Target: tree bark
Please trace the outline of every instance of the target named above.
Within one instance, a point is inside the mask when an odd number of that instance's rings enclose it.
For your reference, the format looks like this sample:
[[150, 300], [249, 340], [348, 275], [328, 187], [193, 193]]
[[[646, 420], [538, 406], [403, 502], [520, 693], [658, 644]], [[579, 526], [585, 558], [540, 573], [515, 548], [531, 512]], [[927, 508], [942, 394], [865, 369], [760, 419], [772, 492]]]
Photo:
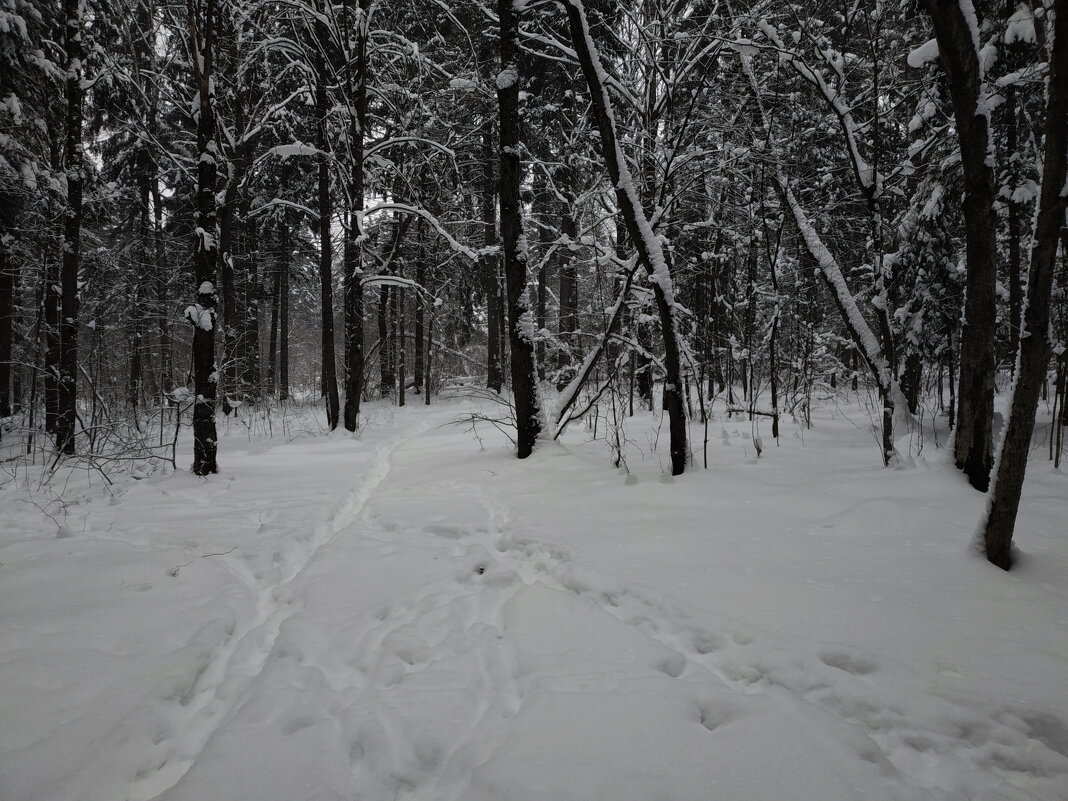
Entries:
[[44, 367], [43, 384], [45, 407], [45, 432], [54, 435], [56, 431], [58, 411], [58, 387], [60, 340], [59, 326], [60, 312], [60, 263], [48, 247], [43, 254], [44, 261], [42, 298], [43, 308]]
[[[419, 289], [418, 294], [414, 299], [414, 324], [413, 383], [415, 394], [422, 392], [424, 365], [424, 341], [425, 333], [424, 319], [426, 299], [423, 289]], [[416, 259], [416, 270], [415, 279], [420, 288], [425, 288], [426, 272], [426, 250], [424, 241], [422, 221], [418, 224]]]
[[363, 221], [365, 184], [364, 167], [364, 144], [368, 113], [367, 83], [368, 57], [367, 49], [370, 0], [357, 0], [355, 75], [350, 77], [354, 113], [350, 115], [350, 208], [349, 223], [345, 232], [344, 266], [345, 284], [345, 317], [346, 337], [344, 427], [350, 431], [356, 431], [364, 382], [364, 303], [362, 282], [363, 274]]
[[[320, 52], [317, 58], [317, 80], [315, 92], [315, 102], [317, 129], [318, 200], [320, 259], [322, 392], [326, 400], [327, 422], [330, 431], [338, 426], [340, 406], [335, 362], [331, 225], [333, 215], [331, 203], [328, 122], [329, 105], [326, 85], [328, 80], [325, 56]], [[324, 24], [320, 22], [317, 26], [320, 47], [325, 47], [328, 37]]]
[[988, 510], [981, 526], [984, 547], [988, 560], [1002, 569], [1009, 569], [1013, 563], [1012, 541], [1039, 397], [1053, 348], [1049, 331], [1051, 293], [1060, 231], [1068, 202], [1064, 190], [1068, 164], [1068, 0], [1056, 0], [1054, 7], [1055, 18], [1047, 90], [1043, 171], [1038, 213], [1034, 227], [1024, 319], [1025, 328], [1021, 333], [1016, 376], [1008, 418], [998, 452], [997, 465], [988, 501]]
[[277, 258], [275, 265], [275, 273], [272, 284], [271, 311], [268, 339], [268, 357], [267, 372], [265, 378], [265, 383], [270, 393], [275, 395], [277, 378], [277, 354], [280, 294], [281, 288], [281, 258]]
[[192, 60], [198, 96], [194, 114], [197, 127], [198, 160], [197, 177], [197, 239], [194, 257], [194, 278], [197, 302], [186, 309], [186, 317], [194, 327], [192, 353], [195, 403], [193, 410], [194, 457], [192, 469], [195, 475], [204, 476], [218, 472], [215, 416], [218, 376], [214, 353], [216, 317], [215, 271], [218, 253], [216, 241], [216, 160], [218, 149], [215, 139], [215, 101], [212, 74], [216, 0], [204, 0], [203, 33], [198, 30], [201, 0], [188, 0], [190, 49], [197, 57]]
[[978, 57], [979, 42], [975, 39], [963, 7], [967, 6], [974, 19], [970, 1], [924, 0], [932, 19], [942, 64], [947, 75], [964, 175], [964, 215], [967, 269], [964, 321], [960, 339], [958, 406], [954, 452], [957, 466], [964, 471], [973, 487], [986, 492], [992, 463], [992, 427], [995, 363], [994, 340], [996, 317], [996, 240], [997, 222], [994, 210], [995, 190], [993, 163], [989, 155], [991, 143], [988, 102]]
[[280, 241], [281, 255], [279, 282], [279, 328], [278, 361], [279, 376], [278, 383], [278, 397], [281, 402], [289, 399], [289, 337], [290, 273], [291, 251], [289, 223], [283, 218]]
[[15, 265], [8, 255], [7, 246], [0, 241], [0, 419], [12, 416], [12, 351], [14, 327], [14, 304], [15, 282], [14, 277]]
[[174, 388], [172, 361], [171, 311], [169, 299], [169, 287], [163, 227], [163, 211], [158, 176], [154, 176], [151, 182], [153, 213], [153, 234], [157, 324], [159, 344], [159, 389], [161, 394], [173, 392]]
[[67, 80], [66, 87], [66, 136], [64, 156], [67, 190], [67, 203], [64, 216], [62, 270], [60, 283], [61, 307], [59, 330], [60, 344], [57, 387], [56, 443], [61, 452], [72, 455], [75, 451], [76, 411], [76, 394], [78, 367], [78, 331], [79, 309], [78, 277], [80, 262], [83, 180], [83, 157], [82, 126], [83, 122], [82, 7], [78, 0], [64, 0], [65, 36]]
[[534, 321], [530, 307], [527, 283], [527, 261], [528, 247], [521, 216], [520, 186], [522, 178], [519, 106], [519, 80], [518, 12], [512, 0], [497, 0], [500, 25], [500, 55], [501, 71], [497, 77], [497, 95], [499, 108], [501, 236], [507, 294], [511, 372], [517, 431], [517, 455], [521, 460], [531, 454], [541, 427], [534, 347]]

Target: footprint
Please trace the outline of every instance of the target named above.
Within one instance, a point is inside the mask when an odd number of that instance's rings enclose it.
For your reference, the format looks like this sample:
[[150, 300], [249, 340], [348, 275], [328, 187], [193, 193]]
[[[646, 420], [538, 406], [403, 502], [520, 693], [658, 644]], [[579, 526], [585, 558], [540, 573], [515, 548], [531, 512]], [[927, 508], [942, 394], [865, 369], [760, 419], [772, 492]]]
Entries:
[[818, 655], [821, 661], [828, 666], [856, 676], [864, 676], [872, 673], [878, 668], [878, 664], [870, 658], [864, 656], [853, 650], [842, 647], [820, 649]]
[[672, 678], [678, 678], [685, 669], [687, 661], [686, 657], [682, 653], [676, 652], [672, 652], [659, 659], [655, 666], [657, 670]]
[[740, 646], [746, 646], [751, 644], [755, 641], [753, 637], [742, 631], [735, 631], [732, 635], [732, 639], [734, 643]]
[[691, 640], [691, 645], [694, 651], [701, 655], [706, 655], [720, 649], [723, 645], [722, 639], [718, 635], [702, 630], [695, 630], [692, 635]]
[[698, 722], [706, 729], [711, 732], [716, 730], [726, 724], [736, 716], [737, 710], [731, 700], [721, 697], [709, 697], [696, 700], [696, 704], [698, 712]]

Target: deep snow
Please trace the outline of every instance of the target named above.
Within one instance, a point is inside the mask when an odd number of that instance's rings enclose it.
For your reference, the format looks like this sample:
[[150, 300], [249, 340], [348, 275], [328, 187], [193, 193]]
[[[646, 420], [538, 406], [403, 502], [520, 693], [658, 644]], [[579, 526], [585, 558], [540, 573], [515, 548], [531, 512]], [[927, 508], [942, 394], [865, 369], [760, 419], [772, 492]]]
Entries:
[[968, 548], [983, 503], [931, 443], [909, 468], [883, 469], [861, 411], [828, 406], [816, 414], [811, 432], [786, 422], [779, 448], [764, 434], [764, 455], [755, 459], [750, 422], [718, 418], [710, 427], [709, 466], [670, 480], [652, 450], [656, 420], [646, 413], [631, 421], [630, 478], [610, 467], [604, 445], [577, 428], [522, 463], [492, 427], [480, 426], [483, 448], [464, 426], [446, 425], [467, 407], [457, 401], [430, 407], [374, 408], [362, 434], [248, 443], [223, 439], [220, 475], [204, 480], [182, 471], [127, 482], [108, 494], [79, 473], [54, 479], [53, 504], [18, 480], [0, 486], [0, 797], [6, 801], [325, 801], [332, 799], [467, 801], [759, 801], [1068, 799], [1068, 551], [1065, 478], [1037, 453], [1030, 467], [1017, 537], [1024, 556], [1012, 574], [991, 567]]

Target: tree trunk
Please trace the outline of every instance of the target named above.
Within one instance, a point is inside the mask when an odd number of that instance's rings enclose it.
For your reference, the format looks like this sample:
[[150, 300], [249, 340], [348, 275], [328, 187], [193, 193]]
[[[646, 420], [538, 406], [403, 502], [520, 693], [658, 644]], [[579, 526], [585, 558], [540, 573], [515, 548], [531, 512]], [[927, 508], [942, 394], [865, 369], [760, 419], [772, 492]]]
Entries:
[[159, 344], [159, 389], [161, 394], [173, 392], [174, 387], [172, 362], [171, 313], [169, 298], [168, 273], [163, 232], [163, 212], [158, 177], [154, 175], [150, 184], [152, 194], [153, 214], [153, 234], [157, 324]]
[[10, 417], [13, 411], [12, 394], [12, 352], [14, 325], [15, 263], [9, 259], [6, 245], [0, 241], [0, 418]]
[[[401, 349], [398, 336], [400, 325], [401, 302], [402, 290], [398, 287], [391, 287], [389, 294], [389, 309], [387, 333], [387, 338], [382, 347], [387, 350], [391, 367], [391, 379], [390, 388], [396, 392], [398, 376], [402, 371], [401, 358]], [[402, 276], [402, 265], [398, 263], [397, 275]]]
[[357, 427], [364, 380], [364, 330], [363, 275], [364, 147], [368, 110], [367, 87], [368, 81], [367, 70], [368, 16], [371, 0], [358, 0], [358, 16], [355, 21], [356, 29], [356, 55], [354, 76], [350, 75], [350, 88], [354, 113], [350, 115], [350, 207], [349, 224], [346, 229], [344, 250], [346, 357], [344, 423], [346, 430], [355, 431]]
[[397, 386], [399, 407], [405, 406], [406, 400], [406, 312], [405, 291], [396, 291], [395, 298], [397, 305], [397, 365], [398, 381]]
[[67, 203], [64, 215], [62, 269], [60, 284], [61, 300], [57, 394], [56, 440], [60, 452], [71, 454], [75, 452], [79, 301], [78, 284], [82, 214], [83, 170], [82, 126], [83, 122], [82, 7], [78, 0], [64, 0], [65, 34], [67, 80], [66, 87], [66, 136], [64, 156], [67, 190]]
[[216, 230], [216, 181], [215, 100], [212, 76], [216, 0], [205, 0], [202, 31], [197, 31], [200, 25], [198, 0], [189, 0], [190, 49], [197, 57], [192, 60], [198, 95], [198, 101], [195, 112], [199, 158], [197, 172], [197, 239], [194, 257], [194, 280], [196, 287], [196, 303], [187, 308], [185, 314], [194, 329], [192, 351], [195, 402], [193, 412], [194, 458], [192, 469], [195, 475], [204, 476], [218, 472], [215, 415], [218, 376], [214, 353], [216, 316], [215, 271], [217, 259]]
[[483, 243], [486, 252], [481, 257], [481, 269], [487, 305], [487, 388], [499, 393], [503, 385], [503, 355], [501, 346], [502, 334], [500, 323], [502, 295], [499, 278], [500, 258], [499, 253], [487, 252], [497, 245], [496, 185], [493, 170], [494, 157], [491, 130], [487, 125], [483, 141], [483, 182], [481, 199]]
[[518, 458], [523, 459], [530, 455], [541, 427], [534, 347], [534, 320], [530, 308], [527, 281], [527, 244], [522, 225], [520, 191], [522, 177], [519, 105], [519, 84], [518, 12], [512, 0], [497, 0], [500, 23], [500, 54], [501, 70], [497, 77], [497, 92], [500, 126], [500, 175], [501, 235], [507, 295], [512, 386], [517, 430]]
[[278, 386], [278, 397], [281, 402], [289, 399], [289, 341], [290, 269], [291, 253], [290, 234], [288, 222], [283, 218], [280, 243], [281, 255], [279, 282], [279, 322], [278, 367], [279, 371]]
[[964, 176], [964, 215], [967, 269], [964, 321], [960, 339], [959, 379], [957, 424], [954, 450], [956, 465], [964, 471], [973, 487], [986, 492], [992, 461], [992, 425], [995, 363], [994, 338], [996, 319], [996, 243], [997, 221], [994, 211], [995, 189], [993, 164], [989, 157], [990, 133], [984, 83], [981, 76], [978, 52], [979, 47], [963, 9], [966, 4], [974, 16], [970, 0], [954, 3], [926, 0], [926, 5], [933, 22], [940, 55], [953, 103], [957, 135]]
[[387, 284], [380, 287], [377, 320], [379, 347], [380, 379], [379, 393], [381, 397], [385, 397], [395, 382], [395, 376], [394, 365], [389, 347], [389, 332], [391, 325], [389, 319], [391, 310], [390, 295], [390, 288]]
[[[328, 78], [325, 58], [320, 52], [318, 56], [315, 98], [318, 144], [318, 201], [320, 260], [322, 393], [326, 400], [327, 422], [330, 431], [338, 426], [340, 406], [335, 361], [333, 306], [332, 250], [331, 233], [332, 209], [331, 203], [328, 122], [329, 104], [326, 86]], [[324, 23], [317, 24], [320, 46], [324, 46], [328, 39]]]
[[637, 191], [617, 141], [612, 106], [602, 77], [604, 73], [598, 53], [590, 35], [581, 0], [564, 0], [569, 22], [571, 37], [590, 91], [593, 107], [599, 128], [606, 165], [628, 233], [637, 250], [638, 258], [651, 283], [660, 320], [665, 353], [665, 381], [662, 405], [669, 418], [670, 452], [673, 476], [683, 473], [687, 459], [686, 424], [683, 400], [680, 350], [674, 311], [675, 301], [670, 268], [660, 242], [653, 231], [637, 196]]
[[[422, 390], [424, 365], [424, 320], [426, 297], [420, 288], [414, 300], [414, 344], [413, 367], [413, 383], [415, 394], [419, 394]], [[418, 233], [417, 259], [415, 280], [419, 287], [424, 287], [426, 278], [426, 252], [423, 235], [423, 227], [420, 221]]]
[[272, 395], [276, 392], [277, 372], [277, 352], [280, 296], [281, 290], [281, 258], [276, 260], [272, 291], [271, 313], [268, 340], [268, 356], [267, 373], [265, 377], [265, 384]]
[[60, 274], [59, 263], [48, 247], [43, 254], [44, 259], [42, 301], [43, 305], [44, 371], [43, 382], [45, 409], [45, 431], [49, 434], [55, 435], [58, 410], [58, 380], [60, 347], [59, 330], [60, 300]]
[[229, 398], [238, 399], [237, 318], [237, 307], [233, 260], [233, 201], [227, 202], [225, 194], [223, 202], [217, 211], [219, 236], [219, 275], [222, 292], [222, 333], [223, 337], [222, 350], [223, 376], [222, 389], [224, 414], [229, 415], [232, 409]]
[[[245, 285], [242, 306], [242, 327], [239, 351], [239, 385], [242, 390], [242, 397], [250, 403], [256, 403], [259, 399], [261, 374], [261, 366], [259, 341], [260, 321], [260, 300], [259, 249], [258, 234], [255, 224], [247, 223], [244, 228]], [[246, 220], [248, 208], [243, 205], [242, 209]]]
[[1008, 418], [998, 452], [997, 464], [985, 519], [980, 526], [987, 559], [1002, 569], [1009, 569], [1013, 563], [1012, 540], [1034, 425], [1037, 405], [1053, 346], [1049, 333], [1050, 303], [1059, 235], [1068, 201], [1064, 193], [1068, 144], [1068, 0], [1055, 0], [1054, 38], [1049, 62], [1042, 185], [1033, 237], [1024, 319], [1026, 333], [1021, 332], [1017, 371]]

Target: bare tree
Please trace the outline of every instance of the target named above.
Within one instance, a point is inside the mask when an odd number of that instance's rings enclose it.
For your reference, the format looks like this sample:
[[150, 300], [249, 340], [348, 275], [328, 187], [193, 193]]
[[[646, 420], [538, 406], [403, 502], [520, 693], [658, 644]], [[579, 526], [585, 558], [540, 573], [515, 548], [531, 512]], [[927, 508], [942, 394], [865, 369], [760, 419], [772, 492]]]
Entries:
[[530, 456], [541, 427], [534, 348], [534, 322], [530, 306], [527, 278], [528, 245], [523, 229], [520, 188], [522, 178], [519, 106], [520, 79], [518, 60], [519, 15], [512, 0], [497, 0], [500, 23], [500, 57], [501, 69], [497, 77], [497, 92], [499, 111], [500, 214], [502, 246], [507, 295], [512, 385], [515, 406], [518, 454], [520, 459]]
[[217, 302], [214, 284], [218, 252], [216, 234], [216, 159], [218, 151], [215, 135], [215, 102], [212, 70], [216, 9], [215, 0], [187, 0], [190, 53], [197, 93], [194, 105], [194, 121], [197, 127], [197, 148], [200, 155], [197, 164], [197, 202], [194, 277], [197, 301], [186, 309], [185, 315], [193, 327], [192, 357], [195, 400], [193, 410], [194, 458], [192, 470], [197, 475], [204, 476], [218, 472], [215, 412], [218, 378], [214, 352]]
[[957, 466], [964, 470], [971, 485], [983, 492], [988, 488], [992, 457], [992, 429], [995, 363], [996, 294], [997, 222], [994, 210], [995, 188], [991, 143], [989, 96], [981, 65], [978, 24], [972, 0], [924, 0], [933, 23], [941, 61], [947, 75], [964, 175], [964, 216], [967, 265], [967, 284], [960, 350], [957, 424], [954, 451]]
[[1068, 0], [1056, 0], [1054, 7], [1054, 27], [1047, 86], [1043, 172], [1038, 213], [1034, 225], [1023, 328], [1020, 338], [1015, 381], [1005, 431], [999, 445], [993, 482], [990, 489], [987, 512], [980, 526], [985, 553], [989, 561], [1007, 571], [1012, 565], [1012, 540], [1039, 398], [1053, 349], [1050, 334], [1050, 305], [1056, 255], [1068, 201], [1065, 190], [1068, 156]]

